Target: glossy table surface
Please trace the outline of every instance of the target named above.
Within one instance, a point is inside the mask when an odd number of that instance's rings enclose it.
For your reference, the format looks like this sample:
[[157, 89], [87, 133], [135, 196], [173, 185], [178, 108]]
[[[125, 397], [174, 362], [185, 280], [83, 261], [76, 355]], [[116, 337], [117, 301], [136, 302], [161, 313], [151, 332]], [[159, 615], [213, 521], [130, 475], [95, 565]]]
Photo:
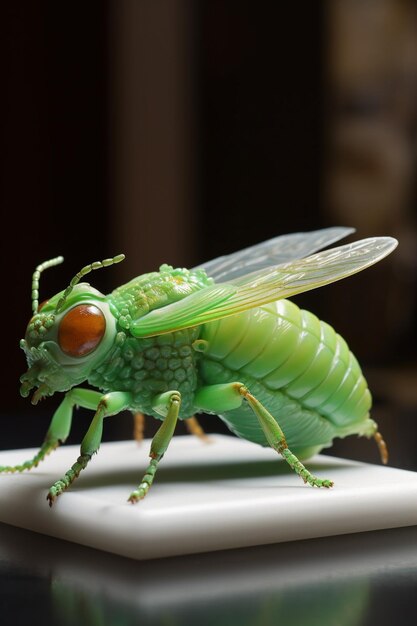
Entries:
[[417, 587], [417, 528], [413, 527], [286, 543], [267, 546], [146, 561], [136, 561], [0, 524], [0, 612], [3, 624], [26, 625], [42, 618], [43, 623], [85, 626], [153, 624], [180, 625], [270, 626], [290, 620], [291, 626], [367, 626], [396, 624], [415, 625], [417, 618], [415, 591]]
[[[140, 480], [148, 463], [151, 440], [108, 442], [102, 444], [98, 453], [67, 492], [61, 495], [50, 510], [46, 501], [47, 490], [75, 461], [79, 453], [79, 446], [62, 446], [30, 472], [0, 475], [0, 521], [131, 558], [146, 559], [244, 547], [387, 528], [417, 525], [417, 473], [377, 464], [362, 463], [319, 454], [306, 462], [306, 467], [317, 476], [334, 480], [333, 489], [312, 488], [300, 479], [273, 449], [260, 447], [236, 437], [212, 434], [208, 443], [187, 435], [174, 437], [156, 475], [155, 482], [146, 498], [134, 506], [127, 502], [128, 496]], [[34, 456], [37, 449], [0, 452], [0, 464], [12, 465]]]

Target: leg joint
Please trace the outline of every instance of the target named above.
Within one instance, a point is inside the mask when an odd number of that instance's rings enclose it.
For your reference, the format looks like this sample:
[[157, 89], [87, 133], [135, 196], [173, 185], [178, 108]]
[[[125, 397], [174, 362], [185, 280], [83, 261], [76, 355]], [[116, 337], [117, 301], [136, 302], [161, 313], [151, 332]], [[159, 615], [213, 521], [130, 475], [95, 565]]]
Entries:
[[239, 394], [246, 398], [246, 397], [249, 393], [249, 391], [246, 386], [243, 383], [237, 382], [233, 384], [233, 386]]
[[181, 396], [180, 392], [176, 391], [173, 391], [170, 398], [170, 402], [173, 404], [180, 404], [181, 402]]

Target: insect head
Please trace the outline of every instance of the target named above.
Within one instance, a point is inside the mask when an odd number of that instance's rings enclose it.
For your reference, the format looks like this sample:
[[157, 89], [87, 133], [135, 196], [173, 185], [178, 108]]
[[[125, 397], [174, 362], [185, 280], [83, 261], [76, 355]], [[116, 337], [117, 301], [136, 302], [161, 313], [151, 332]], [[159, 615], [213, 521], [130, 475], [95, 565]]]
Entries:
[[43, 263], [36, 268], [32, 280], [32, 316], [26, 330], [25, 338], [19, 342], [25, 353], [29, 369], [20, 379], [21, 384], [20, 392], [23, 397], [27, 397], [33, 388], [37, 388], [31, 401], [34, 405], [43, 397], [52, 395], [57, 391], [66, 391], [85, 380], [94, 366], [112, 346], [115, 334], [115, 318], [111, 313], [105, 296], [87, 283], [81, 283], [80, 280], [91, 271], [117, 263], [124, 259], [124, 254], [86, 266], [76, 274], [66, 289], [40, 305], [38, 303], [39, 279], [43, 270], [62, 263], [64, 257], [57, 257]]

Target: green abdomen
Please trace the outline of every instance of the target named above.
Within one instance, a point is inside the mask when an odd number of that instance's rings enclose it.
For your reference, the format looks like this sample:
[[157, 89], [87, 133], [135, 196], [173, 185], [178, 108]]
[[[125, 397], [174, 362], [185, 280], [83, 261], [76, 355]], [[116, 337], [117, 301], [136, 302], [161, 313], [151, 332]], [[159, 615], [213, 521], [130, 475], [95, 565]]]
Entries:
[[[329, 445], [334, 437], [353, 433], [369, 435], [375, 431], [374, 423], [368, 418], [372, 399], [357, 361], [342, 338], [327, 324], [320, 321], [312, 314], [299, 308], [289, 300], [281, 300], [204, 326], [201, 337], [209, 343], [200, 364], [200, 374], [205, 383], [212, 384], [239, 380], [246, 384], [249, 388], [277, 419], [286, 434], [289, 445], [296, 449], [312, 447], [317, 449]], [[265, 437], [251, 411], [246, 406], [226, 413], [221, 416], [233, 433], [266, 446]]]

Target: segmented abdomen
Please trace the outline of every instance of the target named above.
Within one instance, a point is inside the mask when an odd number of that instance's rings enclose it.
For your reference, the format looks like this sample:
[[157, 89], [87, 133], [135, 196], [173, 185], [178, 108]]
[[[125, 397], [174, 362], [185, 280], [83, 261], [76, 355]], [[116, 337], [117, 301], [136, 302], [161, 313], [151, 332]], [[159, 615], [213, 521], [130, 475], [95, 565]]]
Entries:
[[[224, 382], [231, 379], [241, 381], [251, 387], [255, 384], [265, 403], [274, 404], [278, 410], [285, 410], [285, 405], [298, 408], [299, 415], [314, 420], [324, 420], [332, 426], [333, 436], [328, 432], [327, 437], [342, 436], [351, 432], [362, 434], [371, 433], [373, 423], [368, 418], [371, 402], [371, 397], [357, 360], [350, 351], [345, 341], [328, 325], [309, 312], [298, 308], [295, 304], [287, 300], [281, 300], [204, 326], [201, 337], [209, 343], [201, 364], [201, 376], [208, 382]], [[226, 421], [232, 417], [233, 411], [226, 416]], [[237, 422], [232, 429], [236, 431], [239, 427]], [[280, 415], [274, 415], [280, 423]]]

